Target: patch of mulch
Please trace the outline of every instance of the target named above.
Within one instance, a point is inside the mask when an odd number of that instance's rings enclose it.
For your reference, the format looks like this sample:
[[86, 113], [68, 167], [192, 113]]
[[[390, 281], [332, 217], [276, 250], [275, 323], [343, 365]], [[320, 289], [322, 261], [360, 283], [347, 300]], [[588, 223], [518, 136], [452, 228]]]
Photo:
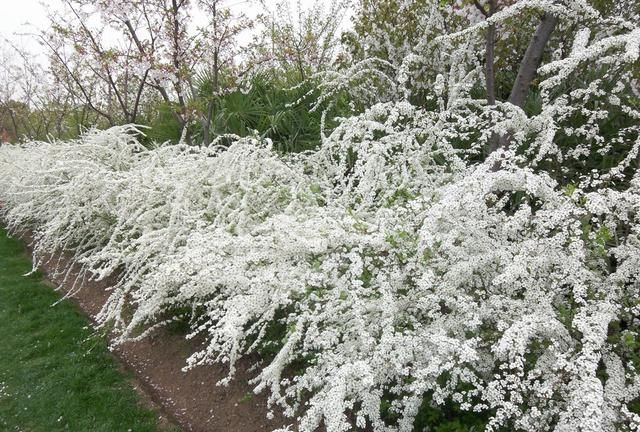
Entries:
[[[234, 380], [226, 387], [215, 385], [218, 381], [226, 377], [228, 369], [222, 365], [199, 366], [186, 372], [182, 371], [188, 356], [199, 349], [199, 341], [186, 340], [184, 336], [161, 329], [155, 334], [136, 342], [129, 342], [115, 346], [112, 350], [119, 364], [126, 370], [132, 372], [135, 378], [134, 386], [142, 396], [143, 400], [158, 412], [160, 424], [174, 424], [186, 432], [254, 432], [271, 431], [285, 425], [295, 423], [294, 419], [287, 419], [274, 410], [275, 415], [270, 421], [267, 417], [266, 394], [255, 395], [247, 381], [255, 375], [248, 372], [252, 363], [249, 359], [239, 362]], [[108, 288], [113, 281], [87, 281], [71, 297], [95, 324], [95, 317], [105, 303], [109, 295]], [[49, 264], [43, 264], [40, 269], [50, 283], [67, 293], [71, 289], [54, 276], [54, 264], [73, 265], [73, 271], [77, 272], [80, 267], [72, 263], [70, 257], [62, 256], [61, 261], [57, 255]], [[32, 253], [32, 236], [27, 232], [20, 236], [27, 246], [27, 250]]]

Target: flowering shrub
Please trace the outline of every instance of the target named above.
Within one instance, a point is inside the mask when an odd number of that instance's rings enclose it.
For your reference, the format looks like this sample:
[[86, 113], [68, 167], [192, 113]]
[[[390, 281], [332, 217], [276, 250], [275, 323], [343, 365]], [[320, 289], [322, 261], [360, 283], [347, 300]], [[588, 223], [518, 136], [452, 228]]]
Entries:
[[[436, 109], [420, 108], [403, 99], [375, 103], [361, 113], [345, 119], [323, 139], [319, 151], [283, 156], [273, 151], [271, 142], [254, 137], [238, 138], [227, 147], [140, 146], [131, 125], [88, 133], [78, 141], [0, 147], [1, 212], [12, 230], [34, 229], [36, 251], [71, 252], [84, 271], [77, 278], [118, 278], [98, 319], [113, 324], [120, 341], [142, 337], [158, 326], [179, 319], [189, 321], [188, 337], [203, 336], [207, 343], [189, 358], [186, 368], [212, 362], [228, 363], [230, 381], [238, 358], [256, 352], [264, 354], [252, 382], [256, 391], [269, 391], [269, 404], [296, 418], [299, 431], [312, 431], [323, 425], [331, 432], [368, 428], [378, 431], [411, 431], [425, 408], [448, 406], [486, 418], [485, 430], [562, 431], [639, 431], [640, 188], [637, 96], [630, 89], [637, 88], [638, 28], [623, 24], [591, 41], [588, 31], [579, 31], [571, 55], [542, 67], [542, 110], [532, 116], [506, 102], [490, 107], [471, 97], [472, 85], [462, 84], [465, 77], [481, 76], [472, 66], [455, 64], [449, 77], [440, 75], [431, 93]], [[492, 134], [512, 133], [512, 143], [479, 161], [479, 153]], [[549, 6], [568, 14], [557, 2], [523, 2], [501, 13], [509, 18], [528, 7]], [[568, 94], [561, 91], [565, 81], [588, 68], [594, 73]], [[614, 147], [620, 152], [609, 164], [589, 165]], [[612, 114], [618, 119], [618, 128], [604, 127]]]

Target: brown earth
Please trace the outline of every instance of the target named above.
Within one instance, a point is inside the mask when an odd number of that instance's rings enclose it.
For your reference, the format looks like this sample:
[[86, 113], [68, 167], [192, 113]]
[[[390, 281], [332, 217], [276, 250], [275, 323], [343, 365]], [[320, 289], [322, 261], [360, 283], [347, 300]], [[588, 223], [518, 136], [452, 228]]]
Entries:
[[[267, 419], [266, 394], [255, 395], [247, 381], [255, 375], [247, 372], [252, 363], [248, 360], [239, 362], [234, 380], [226, 387], [215, 385], [218, 381], [226, 377], [228, 369], [222, 365], [202, 366], [183, 372], [187, 357], [198, 349], [199, 342], [192, 340], [186, 340], [184, 336], [161, 329], [154, 334], [140, 341], [126, 343], [112, 348], [112, 352], [123, 369], [134, 374], [133, 385], [146, 403], [157, 411], [160, 425], [175, 425], [185, 432], [255, 432], [270, 431], [296, 421], [284, 418], [275, 409], [275, 417], [271, 420]], [[96, 315], [108, 298], [109, 281], [87, 281], [71, 297], [95, 324]], [[52, 264], [44, 264], [40, 269], [51, 284], [57, 288], [61, 281], [55, 278]], [[21, 236], [31, 254], [31, 236], [27, 233]], [[71, 264], [70, 257], [62, 257], [62, 265]], [[61, 285], [61, 291], [68, 293], [70, 286]]]

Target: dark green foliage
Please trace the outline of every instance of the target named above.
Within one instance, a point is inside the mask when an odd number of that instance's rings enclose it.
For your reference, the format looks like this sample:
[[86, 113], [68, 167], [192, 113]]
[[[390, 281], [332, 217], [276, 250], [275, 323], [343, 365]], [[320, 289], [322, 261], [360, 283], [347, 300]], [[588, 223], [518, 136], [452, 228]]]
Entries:
[[172, 107], [163, 102], [158, 102], [149, 115], [150, 119], [145, 125], [149, 126], [151, 129], [145, 130], [146, 138], [143, 142], [146, 144], [154, 142], [161, 143], [168, 141], [175, 143], [177, 143], [180, 138], [181, 132], [181, 128], [172, 113]]
[[[272, 140], [276, 150], [283, 152], [298, 152], [317, 148], [320, 142], [321, 111], [310, 111], [316, 98], [315, 83], [309, 80], [299, 84], [292, 73], [280, 72], [273, 70], [252, 77], [245, 91], [237, 90], [215, 97], [211, 126], [211, 139], [224, 134], [232, 134], [243, 136], [255, 134]], [[196, 128], [194, 142], [202, 142], [202, 125], [199, 130]], [[205, 89], [209, 86], [206, 81], [201, 84]]]
[[[462, 411], [452, 404], [448, 403], [442, 406], [436, 406], [431, 401], [431, 396], [427, 395], [423, 401], [415, 419], [413, 428], [415, 432], [429, 431], [432, 432], [476, 432], [483, 431], [487, 421], [488, 416], [485, 414], [480, 414], [466, 411]], [[383, 399], [381, 410], [382, 418], [389, 424], [394, 424], [398, 417], [391, 411], [391, 398]]]

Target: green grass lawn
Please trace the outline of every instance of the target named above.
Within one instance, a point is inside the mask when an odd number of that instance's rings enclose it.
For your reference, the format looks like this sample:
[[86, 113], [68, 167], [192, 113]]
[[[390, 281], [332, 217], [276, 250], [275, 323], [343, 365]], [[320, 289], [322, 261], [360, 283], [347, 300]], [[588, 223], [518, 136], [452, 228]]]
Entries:
[[22, 276], [32, 268], [20, 242], [7, 238], [5, 229], [0, 229], [0, 431], [28, 431], [137, 432], [162, 430], [157, 425], [154, 413], [141, 405], [137, 395], [107, 349], [105, 339], [94, 334], [87, 319], [72, 302], [66, 300], [52, 307], [60, 295], [43, 283], [41, 275]]

